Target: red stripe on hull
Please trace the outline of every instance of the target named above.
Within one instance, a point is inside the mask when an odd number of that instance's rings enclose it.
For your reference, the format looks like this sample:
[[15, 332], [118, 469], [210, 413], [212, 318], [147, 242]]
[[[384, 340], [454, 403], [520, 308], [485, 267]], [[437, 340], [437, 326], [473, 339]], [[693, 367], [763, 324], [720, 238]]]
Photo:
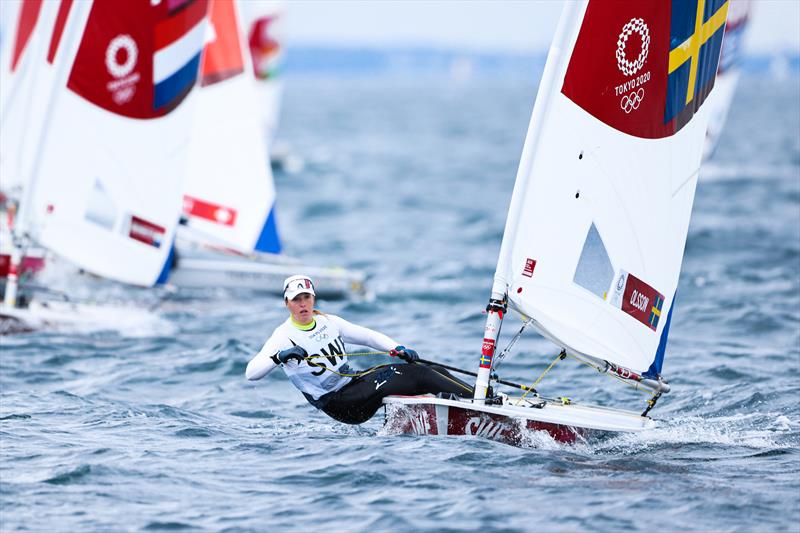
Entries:
[[[45, 261], [43, 257], [24, 257], [20, 269], [20, 274], [34, 274], [44, 269]], [[0, 254], [0, 277], [7, 277], [10, 270], [10, 255], [6, 254]]]
[[557, 442], [571, 444], [584, 434], [585, 430], [562, 425], [517, 418], [450, 406], [439, 406], [438, 415], [446, 419], [437, 419], [437, 406], [430, 404], [407, 404], [392, 410], [387, 419], [386, 427], [395, 432], [422, 435], [438, 435], [440, 428], [446, 427], [447, 435], [462, 436], [477, 436], [516, 446], [524, 444], [527, 431], [545, 431]]

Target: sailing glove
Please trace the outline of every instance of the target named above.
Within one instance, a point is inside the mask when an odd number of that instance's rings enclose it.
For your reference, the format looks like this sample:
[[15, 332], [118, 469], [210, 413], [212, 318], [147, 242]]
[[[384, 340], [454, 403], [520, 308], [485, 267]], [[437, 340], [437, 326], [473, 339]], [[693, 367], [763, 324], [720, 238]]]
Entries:
[[277, 354], [277, 358], [279, 362], [284, 364], [292, 359], [296, 359], [299, 364], [308, 354], [306, 350], [300, 346], [294, 346], [294, 347], [283, 350]]
[[416, 351], [405, 347], [406, 346], [399, 345], [392, 351], [394, 352], [392, 355], [396, 356], [408, 363], [416, 362], [420, 359]]

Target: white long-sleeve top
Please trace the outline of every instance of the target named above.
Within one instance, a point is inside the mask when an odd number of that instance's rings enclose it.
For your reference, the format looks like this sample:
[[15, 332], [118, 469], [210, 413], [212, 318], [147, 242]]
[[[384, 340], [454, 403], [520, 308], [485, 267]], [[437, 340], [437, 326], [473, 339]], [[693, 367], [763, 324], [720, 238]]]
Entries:
[[369, 347], [381, 351], [389, 351], [399, 344], [389, 337], [376, 331], [353, 324], [335, 315], [317, 314], [312, 327], [303, 330], [289, 318], [277, 327], [256, 356], [248, 363], [246, 374], [247, 380], [260, 380], [280, 364], [276, 356], [280, 351], [296, 346], [302, 346], [310, 356], [327, 356], [311, 360], [318, 366], [310, 365], [304, 360], [298, 363], [295, 359], [282, 365], [285, 372], [295, 386], [316, 401], [323, 395], [340, 389], [353, 379], [328, 370], [346, 374], [351, 372], [347, 364], [345, 342]]

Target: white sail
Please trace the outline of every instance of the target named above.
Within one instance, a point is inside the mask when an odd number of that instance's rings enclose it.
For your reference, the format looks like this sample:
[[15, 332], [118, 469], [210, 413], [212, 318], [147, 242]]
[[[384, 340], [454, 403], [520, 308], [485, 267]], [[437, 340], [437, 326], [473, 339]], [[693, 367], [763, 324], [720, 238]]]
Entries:
[[544, 335], [575, 354], [620, 365], [641, 373], [660, 374], [668, 325], [678, 281], [708, 119], [706, 107], [701, 105], [713, 85], [728, 3], [699, 0], [698, 4], [620, 0], [611, 11], [603, 0], [567, 3], [550, 53], [532, 117], [516, 181], [493, 288], [495, 297], [507, 293], [511, 305], [534, 320], [535, 327]]
[[19, 35], [20, 17], [20, 10], [22, 6], [22, 0], [11, 0], [4, 2], [0, 2], [0, 82], [0, 118], [7, 112], [6, 103], [11, 94], [11, 90], [14, 80], [14, 74], [18, 73], [17, 65], [20, 53], [15, 53], [17, 41], [25, 41], [25, 35]]
[[50, 49], [54, 40], [56, 17], [59, 12], [59, 4], [55, 2], [34, 2], [10, 1], [0, 3], [0, 14], [3, 20], [0, 54], [0, 177], [0, 190], [13, 197], [19, 197], [35, 158], [45, 114], [44, 106], [38, 103], [49, 101], [54, 87], [56, 69], [53, 64]]
[[201, 84], [197, 97], [198, 101], [190, 151], [185, 190], [184, 209], [190, 227], [210, 237], [212, 242], [246, 253], [256, 250], [278, 252], [280, 248], [272, 212], [275, 200], [275, 188], [260, 130], [256, 90], [252, 82], [252, 67], [247, 44], [243, 38], [242, 24], [235, 2], [214, 1], [210, 8], [211, 29], [204, 50], [201, 69]]
[[283, 46], [282, 27], [285, 8], [284, 2], [277, 0], [247, 0], [240, 3], [253, 65], [254, 80], [258, 96], [257, 112], [261, 114], [261, 126], [267, 150], [271, 153], [279, 119], [283, 92], [283, 83], [281, 74], [284, 52]]
[[710, 109], [710, 114], [705, 147], [704, 158], [707, 159], [712, 156], [717, 146], [728, 116], [741, 72], [741, 61], [744, 35], [751, 16], [751, 0], [731, 0], [722, 48], [714, 91], [710, 94], [706, 104]]
[[36, 103], [45, 109], [46, 120], [37, 147], [36, 158], [21, 206], [20, 221], [39, 243], [90, 272], [115, 280], [140, 285], [153, 285], [165, 266], [181, 208], [186, 149], [192, 117], [191, 90], [196, 80], [208, 6], [207, 0], [166, 0], [159, 2], [64, 2], [63, 32], [59, 35], [53, 64], [57, 67], [53, 96], [47, 101]]

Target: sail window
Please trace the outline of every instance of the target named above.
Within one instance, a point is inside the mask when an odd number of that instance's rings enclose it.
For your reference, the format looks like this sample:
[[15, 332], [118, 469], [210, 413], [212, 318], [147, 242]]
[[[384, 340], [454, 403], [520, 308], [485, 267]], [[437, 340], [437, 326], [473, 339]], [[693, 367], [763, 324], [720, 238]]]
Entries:
[[87, 207], [85, 213], [85, 219], [109, 231], [113, 230], [117, 215], [117, 211], [111, 197], [105, 189], [103, 185], [99, 180], [95, 180], [94, 186], [90, 192], [87, 201]]
[[588, 290], [599, 297], [605, 299], [605, 294], [614, 276], [614, 271], [609, 257], [601, 237], [593, 222], [588, 232], [573, 279], [574, 283]]

